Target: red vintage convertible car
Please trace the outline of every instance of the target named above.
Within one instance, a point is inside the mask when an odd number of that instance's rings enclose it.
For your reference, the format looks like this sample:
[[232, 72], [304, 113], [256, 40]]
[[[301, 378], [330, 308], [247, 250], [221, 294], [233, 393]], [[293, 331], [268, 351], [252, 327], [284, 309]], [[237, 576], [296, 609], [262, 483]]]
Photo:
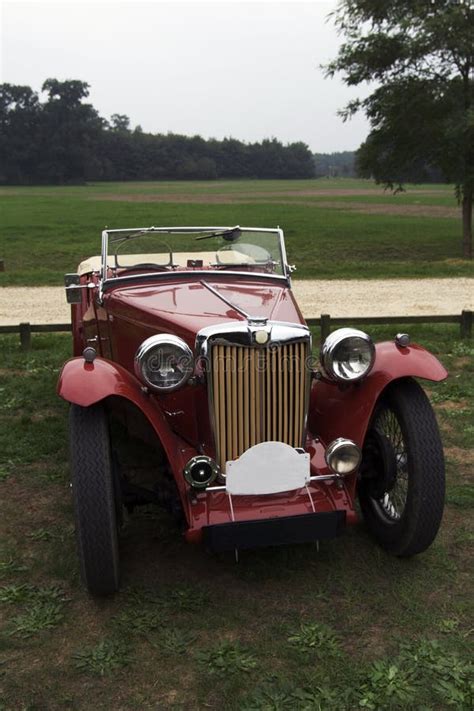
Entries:
[[151, 227], [103, 231], [101, 255], [80, 263], [77, 273], [65, 275], [67, 297], [72, 306], [74, 357], [62, 367], [57, 393], [70, 403], [70, 450], [78, 548], [83, 580], [91, 594], [109, 594], [119, 587], [119, 534], [123, 509], [150, 502], [163, 504], [179, 518], [186, 540], [217, 551], [312, 541], [333, 537], [357, 520], [356, 498], [370, 533], [386, 549], [402, 557], [425, 551], [436, 535], [442, 516], [444, 497], [443, 452], [436, 421], [428, 399], [414, 377], [440, 382], [448, 373], [435, 357], [400, 333], [391, 341], [374, 345], [368, 334], [351, 328], [337, 329], [322, 343], [319, 358], [313, 360], [311, 334], [293, 296], [282, 230], [239, 227]]

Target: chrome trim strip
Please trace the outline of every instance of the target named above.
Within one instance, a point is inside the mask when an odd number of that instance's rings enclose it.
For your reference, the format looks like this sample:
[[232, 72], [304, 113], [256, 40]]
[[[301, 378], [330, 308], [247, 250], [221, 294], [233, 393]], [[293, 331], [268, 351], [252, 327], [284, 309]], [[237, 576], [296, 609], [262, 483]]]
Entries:
[[[249, 347], [266, 348], [272, 345], [284, 344], [290, 342], [308, 342], [311, 350], [311, 333], [306, 325], [277, 321], [268, 321], [263, 324], [258, 322], [254, 324], [250, 319], [246, 321], [232, 321], [203, 328], [196, 334], [195, 347], [196, 356], [207, 357], [210, 344], [215, 342], [223, 345], [234, 346], [240, 345]], [[269, 340], [263, 345], [257, 344], [254, 339], [254, 332], [265, 330], [269, 335]]]
[[193, 269], [190, 271], [185, 270], [181, 271], [176, 270], [169, 272], [156, 272], [114, 277], [101, 282], [103, 294], [107, 289], [126, 284], [133, 285], [140, 281], [161, 280], [191, 279], [197, 277], [208, 277], [211, 275], [213, 279], [225, 279], [228, 277], [236, 277], [240, 280], [245, 280], [247, 279], [255, 281], [267, 280], [271, 282], [277, 280], [284, 283], [288, 286], [288, 280], [285, 276], [271, 275], [267, 273], [253, 272], [237, 272], [226, 270], [225, 271], [199, 270]]
[[101, 239], [101, 261], [100, 274], [98, 296], [98, 300], [99, 304], [103, 304], [103, 296], [107, 273], [108, 249], [108, 231], [103, 229]]
[[289, 266], [286, 253], [286, 249], [283, 231], [282, 229], [278, 227], [277, 231], [279, 235], [280, 247], [281, 254], [282, 260], [282, 264], [284, 271], [285, 276], [288, 282], [289, 289], [291, 286], [291, 270]]
[[307, 435], [307, 427], [309, 412], [309, 407], [311, 391], [311, 385], [312, 381], [311, 372], [311, 364], [310, 364], [312, 356], [312, 336], [310, 332], [309, 349], [308, 358], [310, 362], [304, 365], [308, 367], [306, 367], [306, 386], [305, 397], [304, 414], [304, 418], [302, 438], [302, 446], [305, 447]]
[[[114, 234], [140, 232], [158, 232], [191, 234], [199, 232], [233, 230], [235, 226], [228, 226], [164, 226], [158, 227], [154, 226], [146, 227], [122, 228], [118, 229], [107, 229], [103, 230], [108, 234]], [[240, 230], [248, 232], [282, 232], [281, 228], [271, 228], [249, 227], [240, 226]]]
[[[309, 477], [309, 483], [317, 481], [323, 481], [336, 480], [343, 481], [343, 476], [336, 473], [332, 474], [324, 475], [317, 475]], [[226, 486], [222, 485], [220, 486], [207, 487], [204, 491], [205, 492], [222, 491], [226, 491]]]

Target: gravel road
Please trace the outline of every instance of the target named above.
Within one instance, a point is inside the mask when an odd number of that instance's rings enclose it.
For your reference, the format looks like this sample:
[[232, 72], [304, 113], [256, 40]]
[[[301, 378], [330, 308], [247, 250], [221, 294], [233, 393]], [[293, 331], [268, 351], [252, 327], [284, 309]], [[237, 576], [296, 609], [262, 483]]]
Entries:
[[[357, 280], [314, 280], [294, 281], [293, 286], [296, 297], [304, 315], [308, 317], [317, 317], [324, 312], [334, 317], [423, 315], [446, 314], [458, 314], [464, 309], [474, 310], [474, 278], [448, 278], [444, 279]], [[15, 325], [21, 322], [40, 323], [67, 323], [70, 319], [70, 308], [66, 303], [63, 287], [2, 287], [0, 291], [0, 325]]]

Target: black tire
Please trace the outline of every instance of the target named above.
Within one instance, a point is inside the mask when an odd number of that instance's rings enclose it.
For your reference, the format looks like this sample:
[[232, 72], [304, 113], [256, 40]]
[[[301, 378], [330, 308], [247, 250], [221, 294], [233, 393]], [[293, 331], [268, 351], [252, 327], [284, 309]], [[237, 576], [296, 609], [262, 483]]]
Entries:
[[366, 524], [370, 533], [382, 547], [398, 556], [411, 556], [426, 550], [436, 537], [443, 515], [445, 492], [445, 478], [443, 448], [435, 416], [429, 400], [420, 385], [412, 379], [404, 379], [396, 382], [385, 391], [375, 409], [365, 442], [359, 487], [359, 501]]
[[99, 404], [89, 407], [71, 406], [69, 419], [70, 433], [70, 453], [73, 499], [75, 515], [77, 545], [80, 562], [82, 580], [90, 593], [95, 596], [109, 595], [119, 589], [119, 562], [117, 516], [117, 496], [113, 472], [109, 430], [107, 416], [103, 406]]

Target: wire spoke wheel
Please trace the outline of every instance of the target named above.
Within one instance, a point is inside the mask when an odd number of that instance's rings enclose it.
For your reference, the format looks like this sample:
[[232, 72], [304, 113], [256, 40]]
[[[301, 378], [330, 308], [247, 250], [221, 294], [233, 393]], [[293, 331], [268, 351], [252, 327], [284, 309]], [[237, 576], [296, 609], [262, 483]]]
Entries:
[[369, 531], [381, 546], [398, 555], [407, 556], [422, 552], [432, 543], [438, 531], [443, 512], [445, 484], [443, 451], [439, 433], [433, 410], [422, 388], [412, 378], [392, 383], [376, 406], [365, 440], [358, 493], [362, 511]]
[[384, 491], [382, 496], [378, 500], [382, 515], [393, 521], [397, 521], [402, 515], [407, 501], [408, 491], [408, 473], [406, 445], [402, 431], [396, 413], [387, 407], [384, 407], [380, 412], [373, 424], [373, 428], [384, 437], [388, 440], [393, 454], [396, 470], [395, 479], [389, 491]]

